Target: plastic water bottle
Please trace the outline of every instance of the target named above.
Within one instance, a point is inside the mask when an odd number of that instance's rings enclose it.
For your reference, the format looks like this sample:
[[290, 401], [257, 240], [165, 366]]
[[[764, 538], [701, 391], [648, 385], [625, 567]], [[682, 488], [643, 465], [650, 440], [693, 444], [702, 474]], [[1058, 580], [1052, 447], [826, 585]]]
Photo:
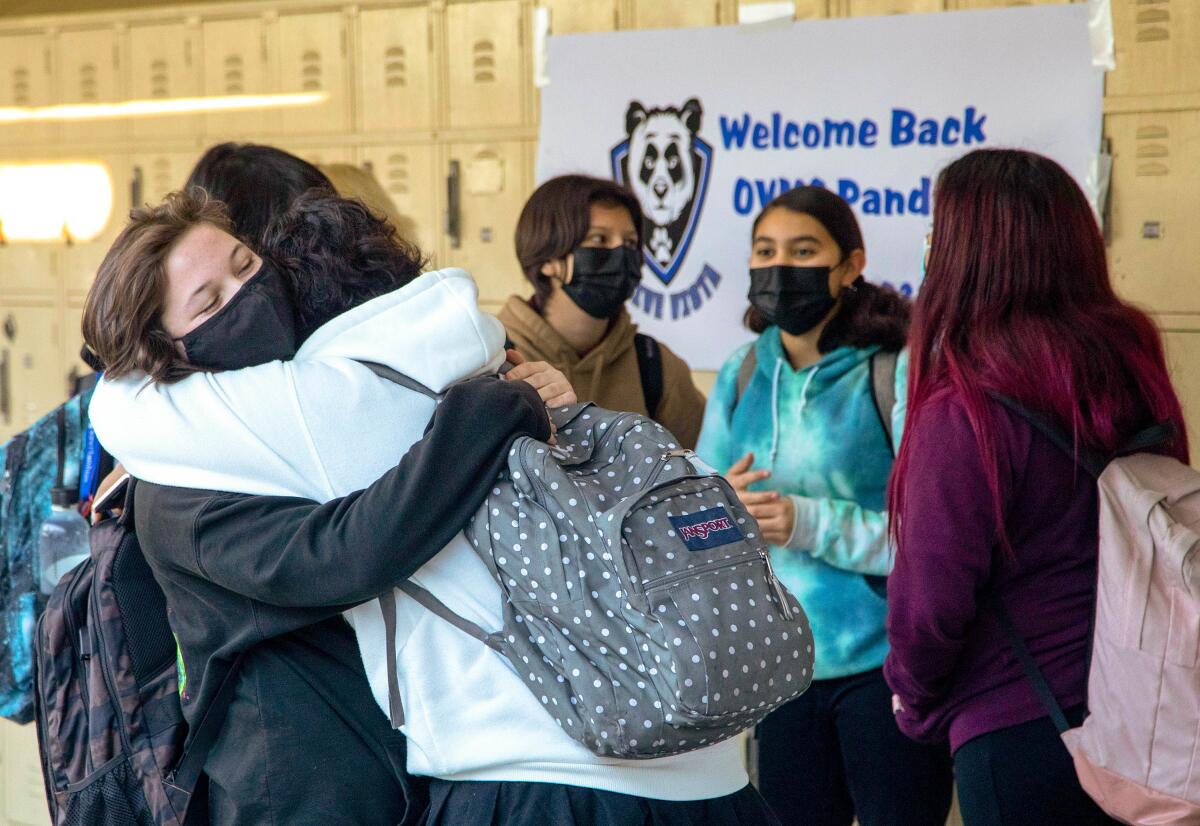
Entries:
[[89, 557], [90, 551], [88, 523], [75, 508], [75, 491], [66, 487], [52, 488], [52, 506], [50, 515], [42, 524], [39, 535], [38, 547], [39, 585], [42, 593], [49, 595], [64, 575]]

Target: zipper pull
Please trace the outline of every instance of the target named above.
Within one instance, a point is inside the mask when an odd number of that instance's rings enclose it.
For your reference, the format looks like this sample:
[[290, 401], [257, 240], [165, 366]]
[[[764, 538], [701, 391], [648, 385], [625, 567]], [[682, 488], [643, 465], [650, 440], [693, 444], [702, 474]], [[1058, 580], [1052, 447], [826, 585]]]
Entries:
[[781, 613], [786, 620], [793, 621], [793, 613], [782, 585], [776, 575], [769, 554], [765, 551], [758, 551], [766, 566], [769, 582], [780, 608]]

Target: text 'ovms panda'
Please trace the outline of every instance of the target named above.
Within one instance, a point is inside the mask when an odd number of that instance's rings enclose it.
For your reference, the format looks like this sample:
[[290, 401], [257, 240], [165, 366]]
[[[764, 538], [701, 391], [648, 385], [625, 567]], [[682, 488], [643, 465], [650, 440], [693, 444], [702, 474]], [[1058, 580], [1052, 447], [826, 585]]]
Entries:
[[645, 215], [644, 237], [646, 249], [653, 261], [652, 267], [664, 282], [669, 283], [686, 249], [698, 204], [697, 197], [707, 182], [707, 160], [697, 148], [697, 134], [701, 126], [702, 108], [697, 98], [690, 98], [682, 106], [648, 109], [639, 101], [631, 101], [625, 118], [628, 145], [621, 176], [637, 198]]

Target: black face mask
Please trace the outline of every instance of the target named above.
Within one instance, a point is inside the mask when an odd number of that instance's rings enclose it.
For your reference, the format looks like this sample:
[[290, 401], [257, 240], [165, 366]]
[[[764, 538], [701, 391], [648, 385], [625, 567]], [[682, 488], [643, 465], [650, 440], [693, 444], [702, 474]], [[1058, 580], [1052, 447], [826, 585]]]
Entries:
[[826, 317], [836, 304], [837, 299], [830, 294], [829, 285], [831, 268], [827, 266], [814, 266], [804, 267], [776, 265], [750, 269], [751, 284], [748, 297], [751, 304], [772, 324], [793, 335], [799, 335], [810, 331]]
[[264, 258], [258, 272], [248, 280], [226, 305], [198, 327], [179, 339], [183, 346], [189, 363], [206, 370], [234, 370], [278, 360], [290, 359], [296, 353], [296, 328], [293, 305], [288, 288], [281, 273]]
[[641, 279], [641, 269], [642, 257], [640, 249], [623, 246], [615, 248], [579, 248], [574, 251], [573, 273], [570, 282], [563, 284], [563, 290], [581, 309], [594, 318], [607, 319], [615, 317], [633, 294]]

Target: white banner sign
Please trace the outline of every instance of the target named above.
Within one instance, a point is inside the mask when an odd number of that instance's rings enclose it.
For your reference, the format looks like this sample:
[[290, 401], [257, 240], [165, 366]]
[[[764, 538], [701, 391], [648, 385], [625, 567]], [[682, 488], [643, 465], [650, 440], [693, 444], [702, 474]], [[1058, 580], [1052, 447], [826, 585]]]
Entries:
[[765, 203], [788, 188], [806, 184], [826, 185], [851, 203], [862, 223], [867, 249], [867, 276], [910, 293], [918, 286], [924, 237], [930, 227], [932, 185], [940, 168], [969, 149], [1016, 146], [1056, 158], [1088, 190], [1100, 140], [1103, 71], [1093, 66], [1086, 4], [1054, 6], [767, 25], [552, 36], [548, 47], [548, 85], [543, 89], [538, 179], [576, 171], [627, 182], [645, 209], [644, 278], [632, 303], [635, 320], [699, 369], [716, 368], [750, 334], [740, 325], [747, 294], [751, 224]]

